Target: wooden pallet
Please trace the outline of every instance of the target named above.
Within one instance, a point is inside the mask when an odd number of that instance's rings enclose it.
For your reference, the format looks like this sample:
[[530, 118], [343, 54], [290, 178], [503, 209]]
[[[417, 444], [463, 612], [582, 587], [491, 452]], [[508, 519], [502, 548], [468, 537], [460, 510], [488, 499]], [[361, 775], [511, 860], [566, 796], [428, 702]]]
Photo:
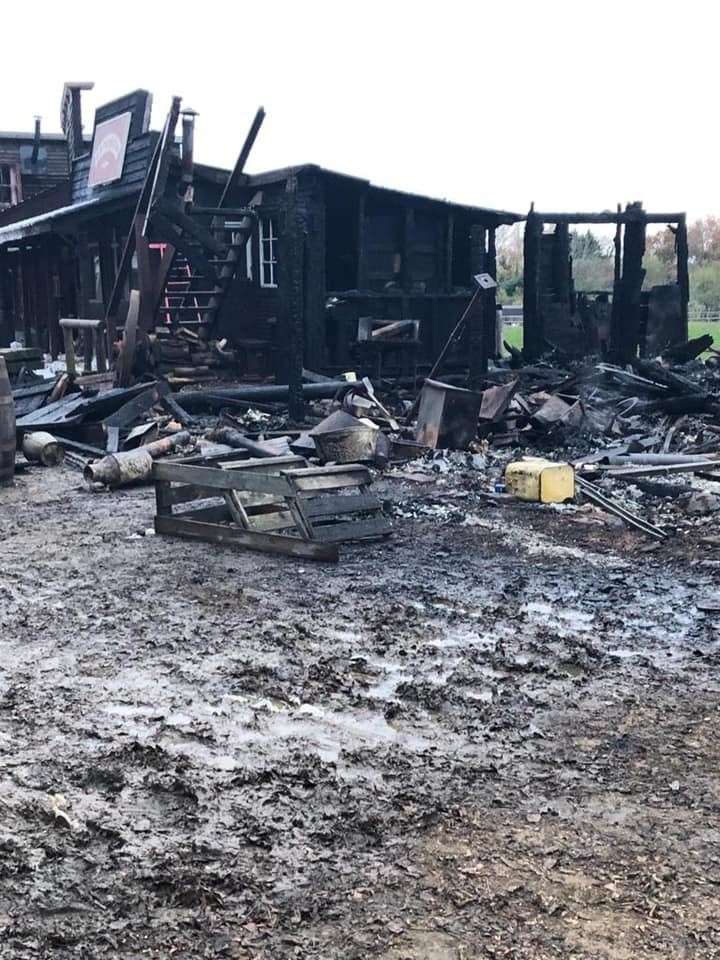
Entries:
[[[157, 506], [155, 532], [221, 543], [232, 543], [251, 549], [321, 560], [338, 560], [338, 543], [387, 536], [392, 531], [389, 522], [382, 516], [380, 500], [370, 491], [371, 477], [366, 467], [359, 465], [308, 467], [303, 457], [288, 456], [263, 459], [226, 461], [217, 466], [209, 466], [156, 462], [153, 468]], [[174, 513], [175, 507], [200, 500], [213, 502]]]

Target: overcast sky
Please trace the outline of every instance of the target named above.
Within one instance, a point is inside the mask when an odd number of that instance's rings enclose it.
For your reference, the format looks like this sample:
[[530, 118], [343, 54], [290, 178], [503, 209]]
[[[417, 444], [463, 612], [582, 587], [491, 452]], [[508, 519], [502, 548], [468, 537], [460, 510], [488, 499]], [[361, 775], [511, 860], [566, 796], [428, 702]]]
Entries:
[[539, 210], [595, 210], [638, 199], [655, 211], [687, 210], [691, 217], [720, 212], [718, 200], [717, 43], [720, 16], [711, 3], [628, 0], [476, 3], [385, 0], [248, 3], [120, 0], [112, 5], [78, 0], [45, 8], [11, 4], [3, 13], [1, 129], [32, 129], [33, 114], [42, 114], [44, 130], [59, 131], [59, 103], [64, 80], [95, 80], [96, 88], [85, 96], [85, 128], [90, 133], [94, 107], [139, 86], [154, 93], [153, 128], [161, 127], [173, 93], [197, 111], [196, 160], [231, 167], [257, 106], [264, 105], [268, 115], [247, 168], [250, 172], [307, 161], [370, 179], [379, 184], [469, 203], [525, 212], [533, 199]]

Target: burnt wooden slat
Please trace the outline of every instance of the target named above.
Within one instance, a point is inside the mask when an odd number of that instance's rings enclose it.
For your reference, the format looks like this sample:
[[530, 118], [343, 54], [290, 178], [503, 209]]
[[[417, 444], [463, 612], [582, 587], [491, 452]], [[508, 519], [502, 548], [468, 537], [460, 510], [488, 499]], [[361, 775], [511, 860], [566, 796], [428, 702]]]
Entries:
[[299, 468], [307, 462], [303, 457], [296, 455], [288, 455], [280, 457], [263, 459], [255, 458], [244, 460], [225, 460], [218, 465], [224, 470], [239, 470], [243, 472], [257, 472], [272, 475], [278, 475], [288, 468]]
[[339, 473], [331, 476], [313, 476], [294, 479], [297, 491], [303, 497], [312, 496], [323, 491], [330, 490], [363, 486], [370, 482], [369, 476], [365, 477], [356, 473]]
[[379, 510], [381, 505], [376, 495], [367, 493], [354, 495], [330, 494], [303, 500], [303, 506], [304, 512], [310, 519], [321, 518], [332, 516], [366, 512]]
[[391, 533], [391, 527], [388, 521], [383, 517], [372, 517], [361, 521], [337, 523], [314, 527], [313, 534], [315, 541], [322, 543], [336, 543], [344, 541], [386, 536]]
[[[167, 495], [167, 502], [172, 505], [190, 502], [194, 500], [207, 498], [208, 494], [207, 490], [196, 485], [192, 484], [185, 484], [181, 485], [171, 486]], [[220, 494], [211, 494], [211, 496], [220, 496]]]
[[262, 513], [249, 516], [249, 529], [258, 532], [271, 532], [276, 530], [289, 529], [293, 528], [297, 525], [291, 512], [287, 510], [279, 510], [272, 513]]
[[229, 523], [232, 518], [226, 504], [217, 504], [212, 506], [200, 507], [170, 515], [180, 519], [193, 519], [216, 523]]
[[269, 493], [282, 497], [290, 495], [292, 491], [289, 483], [284, 477], [253, 473], [239, 470], [225, 470], [208, 467], [156, 462], [153, 468], [154, 479], [189, 483], [212, 490], [244, 490], [260, 493]]
[[338, 465], [300, 468], [290, 471], [293, 477], [331, 476], [339, 474], [356, 473], [361, 473], [369, 479], [369, 472], [367, 468], [359, 464], [348, 464], [346, 465]]
[[338, 557], [337, 547], [331, 543], [309, 543], [300, 539], [276, 534], [267, 534], [243, 530], [234, 526], [221, 526], [196, 520], [164, 516], [156, 516], [155, 521], [155, 529], [158, 534], [174, 535], [191, 539], [198, 539], [213, 543], [234, 544], [253, 550], [318, 560], [337, 561]]

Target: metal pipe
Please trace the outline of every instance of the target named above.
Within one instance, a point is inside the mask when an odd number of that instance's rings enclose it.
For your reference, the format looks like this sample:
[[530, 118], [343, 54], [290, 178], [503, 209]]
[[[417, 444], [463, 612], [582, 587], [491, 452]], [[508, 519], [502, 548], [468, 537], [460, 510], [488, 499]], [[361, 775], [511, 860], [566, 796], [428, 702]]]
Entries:
[[[195, 390], [182, 392], [177, 395], [178, 402], [189, 412], [217, 407], [228, 399], [233, 400], [267, 402], [287, 402], [289, 397], [289, 386], [285, 384], [270, 384], [268, 385], [246, 385], [231, 389], [222, 389], [214, 388], [210, 391]], [[321, 399], [333, 399], [338, 391], [352, 387], [354, 383], [343, 380], [333, 380], [325, 383], [311, 383], [302, 385], [303, 398], [308, 400]]]
[[180, 432], [153, 442], [137, 449], [109, 455], [86, 466], [83, 472], [84, 478], [89, 485], [102, 484], [112, 489], [132, 483], [144, 481], [150, 478], [154, 460], [171, 452], [178, 447], [190, 442], [191, 436], [187, 430]]
[[576, 476], [576, 482], [579, 488], [587, 498], [608, 512], [613, 514], [625, 521], [628, 525], [632, 526], [651, 537], [658, 540], [665, 540], [669, 536], [666, 532], [648, 521], [633, 514], [617, 503], [604, 496], [596, 486], [583, 478]]
[[600, 463], [614, 466], [647, 465], [668, 466], [689, 463], [694, 463], [705, 460], [709, 464], [716, 464], [718, 457], [714, 455], [706, 455], [651, 453], [638, 453], [622, 455], [608, 455], [602, 458]]
[[59, 323], [60, 327], [64, 329], [85, 329], [98, 330], [104, 327], [105, 322], [104, 319], [96, 320], [97, 319], [74, 318], [60, 318]]
[[237, 449], [243, 449], [251, 453], [255, 457], [262, 458], [275, 457], [274, 453], [268, 450], [263, 446], [248, 438], [239, 431], [231, 427], [217, 427], [210, 434], [208, 438], [216, 442], [221, 443]]

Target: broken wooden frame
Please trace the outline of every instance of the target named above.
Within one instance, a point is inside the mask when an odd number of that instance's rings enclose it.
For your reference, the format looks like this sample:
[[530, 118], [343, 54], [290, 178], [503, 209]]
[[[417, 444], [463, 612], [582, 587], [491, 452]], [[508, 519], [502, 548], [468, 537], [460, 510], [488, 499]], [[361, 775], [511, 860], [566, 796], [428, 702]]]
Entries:
[[[96, 372], [103, 373], [107, 371], [107, 358], [105, 338], [105, 324], [104, 320], [73, 318], [63, 318], [58, 321], [63, 333], [67, 372], [74, 380], [77, 376], [74, 331], [82, 332], [91, 345], [86, 344], [85, 356], [90, 358], [94, 355], [96, 359], [97, 368]], [[90, 372], [86, 364], [84, 371], [85, 375]]]
[[652, 213], [645, 211], [640, 203], [630, 203], [623, 211], [619, 204], [616, 211], [561, 213], [536, 212], [532, 206], [527, 218], [524, 239], [524, 267], [523, 298], [524, 354], [527, 359], [535, 359], [547, 351], [544, 311], [548, 297], [540, 282], [543, 269], [541, 243], [544, 224], [554, 224], [560, 248], [557, 265], [553, 267], [553, 284], [558, 302], [570, 301], [572, 293], [569, 226], [586, 224], [615, 224], [614, 253], [615, 261], [610, 324], [610, 355], [614, 363], [628, 363], [636, 356], [641, 337], [640, 324], [640, 300], [645, 273], [642, 264], [645, 251], [646, 229], [649, 224], [668, 224], [676, 238], [677, 284], [680, 289], [681, 320], [685, 330], [683, 339], [687, 339], [687, 327], [689, 292], [688, 253], [686, 213]]
[[[155, 532], [219, 543], [232, 543], [249, 549], [319, 560], [338, 560], [338, 543], [388, 536], [391, 532], [390, 524], [382, 514], [380, 501], [369, 489], [371, 477], [366, 467], [359, 465], [308, 467], [303, 457], [290, 456], [269, 459], [231, 460], [213, 467], [174, 463], [155, 463], [153, 470], [157, 508]], [[173, 509], [177, 505], [218, 498], [225, 501], [218, 505], [198, 507], [174, 514]]]

